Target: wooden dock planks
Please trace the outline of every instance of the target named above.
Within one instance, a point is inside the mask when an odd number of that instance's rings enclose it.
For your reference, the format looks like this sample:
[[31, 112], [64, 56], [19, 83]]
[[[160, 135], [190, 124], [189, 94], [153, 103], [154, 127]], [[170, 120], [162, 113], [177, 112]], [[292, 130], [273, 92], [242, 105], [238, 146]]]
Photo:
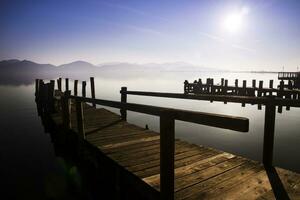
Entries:
[[[269, 179], [263, 166], [259, 163], [251, 160], [213, 149], [201, 146], [193, 145], [181, 140], [176, 139], [175, 146], [175, 199], [275, 199]], [[105, 109], [101, 108], [96, 109], [86, 104], [84, 106], [84, 119], [86, 136], [86, 140], [97, 148], [107, 156], [158, 191], [160, 190], [160, 179], [159, 172], [160, 160], [159, 134], [154, 132], [123, 121], [120, 116]], [[284, 186], [291, 199], [299, 199], [300, 195], [300, 175], [280, 168], [276, 168]], [[53, 121], [58, 125], [62, 123], [61, 113], [52, 114]], [[77, 131], [76, 119], [75, 114], [71, 114], [71, 124], [73, 131]], [[72, 112], [75, 112], [74, 104], [72, 104]]]

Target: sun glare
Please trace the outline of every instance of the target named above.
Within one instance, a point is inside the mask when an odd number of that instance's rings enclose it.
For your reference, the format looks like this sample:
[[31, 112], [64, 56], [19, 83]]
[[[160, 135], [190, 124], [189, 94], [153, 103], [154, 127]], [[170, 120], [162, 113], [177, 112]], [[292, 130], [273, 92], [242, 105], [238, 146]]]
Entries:
[[231, 33], [236, 33], [240, 32], [244, 24], [244, 18], [247, 13], [248, 15], [248, 9], [244, 7], [239, 11], [227, 14], [224, 18], [223, 21], [223, 28], [227, 31]]

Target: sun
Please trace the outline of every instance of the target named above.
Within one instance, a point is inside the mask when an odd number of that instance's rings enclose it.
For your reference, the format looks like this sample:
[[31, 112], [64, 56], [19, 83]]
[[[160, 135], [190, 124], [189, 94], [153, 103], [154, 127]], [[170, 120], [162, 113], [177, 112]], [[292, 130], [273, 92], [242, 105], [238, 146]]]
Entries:
[[232, 33], [236, 33], [239, 32], [242, 27], [243, 23], [243, 18], [242, 20], [243, 16], [241, 14], [237, 13], [234, 13], [227, 15], [224, 19], [223, 25], [225, 29], [226, 30]]
[[245, 17], [248, 13], [248, 9], [244, 7], [245, 8], [240, 9], [240, 10], [235, 12], [229, 13], [223, 17], [223, 22], [222, 24], [224, 29], [229, 32], [232, 33], [236, 33], [240, 32], [244, 25], [245, 21]]

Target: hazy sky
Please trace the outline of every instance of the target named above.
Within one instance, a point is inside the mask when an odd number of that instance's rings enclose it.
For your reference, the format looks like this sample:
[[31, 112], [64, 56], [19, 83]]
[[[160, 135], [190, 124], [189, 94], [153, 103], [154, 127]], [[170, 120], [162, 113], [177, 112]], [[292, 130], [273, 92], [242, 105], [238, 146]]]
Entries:
[[201, 66], [231, 69], [281, 70], [283, 65], [288, 70], [296, 70], [300, 63], [300, 0], [293, 0], [221, 0], [209, 0], [205, 1], [197, 0], [147, 0], [91, 1], [85, 0], [79, 1], [45, 0], [27, 1], [0, 0], [0, 59], [9, 59], [14, 58], [31, 60], [42, 63], [60, 64], [77, 60], [85, 60], [95, 64], [116, 61], [141, 63], [158, 62], [172, 62], [183, 61]]

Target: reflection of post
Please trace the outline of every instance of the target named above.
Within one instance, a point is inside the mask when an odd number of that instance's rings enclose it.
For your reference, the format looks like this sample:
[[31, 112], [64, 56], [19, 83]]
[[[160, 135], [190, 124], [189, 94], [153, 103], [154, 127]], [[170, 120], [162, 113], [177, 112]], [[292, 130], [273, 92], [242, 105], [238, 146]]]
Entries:
[[[127, 87], [122, 87], [120, 92], [121, 94], [121, 102], [123, 105], [127, 103], [127, 92], [126, 94], [127, 90]], [[122, 108], [121, 109], [120, 111], [122, 120], [126, 120], [127, 118], [127, 113], [126, 109]]]
[[[91, 95], [94, 100], [95, 98], [95, 90], [94, 77], [90, 77], [91, 91]], [[96, 105], [97, 104], [93, 103], [93, 107], [96, 107]]]
[[175, 125], [174, 114], [173, 112], [168, 110], [163, 110], [160, 116], [160, 185], [161, 199], [168, 200], [173, 200], [174, 198], [174, 167], [175, 137]]
[[265, 118], [264, 133], [263, 152], [263, 161], [264, 165], [268, 166], [272, 166], [273, 153], [274, 139], [275, 121], [276, 108], [274, 104], [270, 103], [265, 106]]

